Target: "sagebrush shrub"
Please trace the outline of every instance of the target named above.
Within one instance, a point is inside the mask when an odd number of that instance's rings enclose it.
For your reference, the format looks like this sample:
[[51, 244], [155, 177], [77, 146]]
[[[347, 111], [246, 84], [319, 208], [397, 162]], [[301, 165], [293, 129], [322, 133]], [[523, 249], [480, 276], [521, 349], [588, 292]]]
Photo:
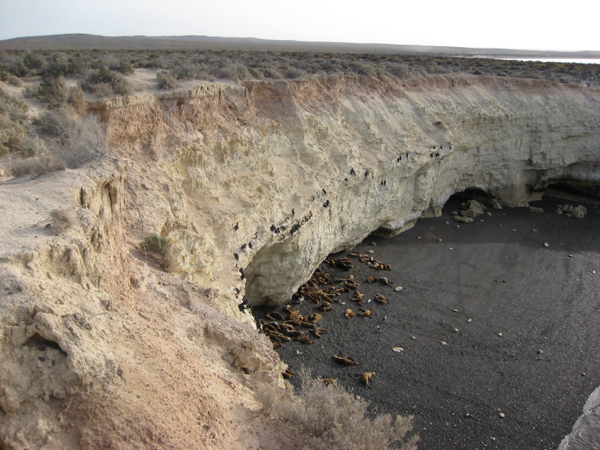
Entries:
[[406, 417], [398, 416], [394, 419], [389, 415], [378, 415], [371, 419], [367, 415], [368, 402], [356, 398], [338, 385], [325, 385], [322, 380], [313, 379], [309, 371], [301, 370], [299, 375], [301, 379], [301, 387], [295, 395], [288, 391], [263, 385], [257, 389], [257, 393], [266, 410], [277, 418], [284, 420], [299, 428], [302, 435], [306, 437], [312, 450], [342, 449], [347, 450], [381, 450], [391, 448], [392, 445], [398, 445], [400, 450], [416, 450], [417, 434], [407, 438], [408, 433], [412, 430], [412, 416]]
[[162, 70], [157, 73], [156, 78], [158, 85], [159, 89], [166, 89], [168, 90], [177, 87], [177, 81], [175, 77], [170, 74], [170, 72]]
[[105, 65], [101, 65], [98, 69], [92, 70], [86, 78], [81, 84], [81, 86], [85, 91], [102, 94], [106, 94], [106, 86], [110, 87], [111, 92], [120, 95], [128, 95], [132, 90], [130, 83], [126, 80], [124, 76], [112, 70]]
[[38, 89], [37, 96], [46, 101], [53, 107], [59, 107], [65, 104], [69, 96], [69, 90], [66, 86], [66, 79], [62, 76], [55, 77], [47, 76], [43, 78]]
[[0, 89], [0, 156], [10, 152], [20, 151], [27, 136], [25, 124], [27, 107], [25, 103], [7, 94], [4, 90]]
[[152, 234], [145, 237], [141, 245], [142, 250], [145, 252], [150, 252], [158, 254], [163, 257], [166, 257], [169, 247], [169, 241], [165, 238], [156, 234]]
[[97, 116], [91, 115], [80, 117], [73, 117], [65, 108], [44, 112], [36, 123], [37, 129], [40, 135], [45, 138], [49, 149], [65, 167], [75, 168], [105, 155], [107, 151], [106, 134]]

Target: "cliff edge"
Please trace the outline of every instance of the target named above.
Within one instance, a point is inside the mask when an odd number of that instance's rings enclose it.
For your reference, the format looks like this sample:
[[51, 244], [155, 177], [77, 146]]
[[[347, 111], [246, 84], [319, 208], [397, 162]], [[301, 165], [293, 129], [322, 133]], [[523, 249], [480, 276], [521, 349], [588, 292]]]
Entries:
[[[422, 217], [435, 216], [453, 193], [473, 188], [505, 205], [518, 206], [540, 197], [549, 184], [562, 181], [596, 185], [600, 176], [600, 91], [538, 80], [466, 76], [429, 76], [404, 82], [356, 76], [292, 81], [247, 81], [237, 85], [209, 83], [190, 90], [125, 97], [93, 104], [93, 111], [101, 117], [109, 138], [110, 156], [75, 170], [56, 171], [34, 178], [4, 179], [0, 184], [0, 282], [0, 360], [0, 443], [5, 448], [166, 448], [279, 448], [302, 445], [293, 429], [264, 416], [253, 391], [259, 383], [284, 388], [280, 373], [285, 369], [266, 337], [258, 333], [251, 314], [239, 307], [245, 297], [251, 305], [283, 305], [329, 253], [352, 247], [372, 232], [392, 234], [405, 230]], [[140, 243], [153, 233], [170, 243], [167, 255], [144, 254]], [[277, 432], [278, 441], [265, 436]]]

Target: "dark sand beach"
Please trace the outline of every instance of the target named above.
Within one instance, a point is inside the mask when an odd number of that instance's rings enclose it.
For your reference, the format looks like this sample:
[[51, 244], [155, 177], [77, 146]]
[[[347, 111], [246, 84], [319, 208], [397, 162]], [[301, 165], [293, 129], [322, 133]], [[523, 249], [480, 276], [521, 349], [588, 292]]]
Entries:
[[[473, 223], [460, 224], [452, 220], [452, 211], [459, 211], [463, 198], [454, 197], [445, 205], [442, 217], [420, 220], [414, 228], [391, 239], [369, 237], [354, 249], [392, 266], [392, 271], [377, 271], [353, 258], [355, 267], [349, 273], [323, 262], [321, 269], [333, 278], [354, 275], [365, 298], [363, 306], [372, 310], [371, 317], [344, 318], [346, 308], [359, 309], [349, 293], [341, 295], [332, 312], [325, 312], [319, 324], [329, 331], [312, 346], [292, 341], [277, 351], [293, 372], [307, 366], [315, 377], [332, 377], [349, 390], [370, 402], [373, 412], [414, 415], [421, 450], [460, 449], [556, 449], [564, 435], [568, 434], [588, 396], [600, 383], [600, 208], [588, 205], [588, 215], [582, 220], [555, 214], [556, 205], [580, 203], [546, 197], [530, 205], [543, 208], [544, 214], [533, 213], [527, 208], [488, 209], [491, 215], [478, 216]], [[355, 357], [360, 365], [344, 367], [333, 361], [332, 355]], [[392, 286], [364, 282], [370, 276], [386, 276], [393, 282]], [[375, 372], [369, 389], [363, 386], [357, 376], [364, 372]], [[311, 301], [292, 306], [304, 313], [318, 312]], [[384, 294], [389, 303], [381, 306], [372, 300], [376, 294]], [[255, 312], [260, 318], [264, 310]]]

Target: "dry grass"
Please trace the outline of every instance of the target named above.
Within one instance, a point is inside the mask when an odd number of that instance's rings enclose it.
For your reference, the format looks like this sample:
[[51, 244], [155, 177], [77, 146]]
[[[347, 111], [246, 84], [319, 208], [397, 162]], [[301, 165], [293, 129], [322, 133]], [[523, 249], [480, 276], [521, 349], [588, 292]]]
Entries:
[[313, 379], [309, 371], [300, 370], [301, 387], [295, 396], [288, 391], [275, 389], [269, 385], [258, 388], [257, 393], [266, 410], [275, 417], [288, 422], [297, 428], [309, 441], [308, 448], [316, 450], [326, 449], [363, 450], [380, 450], [394, 448], [402, 450], [417, 450], [418, 435], [408, 436], [412, 428], [412, 417], [397, 416], [394, 420], [390, 415], [378, 415], [370, 419], [367, 413], [368, 405], [366, 401], [356, 398], [338, 385], [325, 385], [322, 380]]
[[68, 230], [74, 225], [74, 219], [66, 210], [62, 209], [55, 209], [50, 211], [51, 221], [51, 225], [52, 229], [57, 235], [65, 233]]
[[[92, 115], [84, 116], [77, 114], [75, 109], [71, 107], [66, 107], [53, 110], [48, 110], [42, 113], [38, 120], [32, 123], [27, 123], [23, 120], [12, 119], [8, 114], [0, 115], [0, 137], [6, 146], [0, 148], [0, 157], [4, 153], [2, 164], [6, 172], [14, 176], [28, 175], [35, 176], [45, 173], [66, 168], [74, 169], [92, 161], [102, 158], [107, 152], [106, 134], [100, 122], [98, 117]], [[7, 119], [7, 126], [2, 127], [2, 119]], [[14, 130], [18, 131], [16, 140]], [[79, 105], [81, 109], [86, 105]]]

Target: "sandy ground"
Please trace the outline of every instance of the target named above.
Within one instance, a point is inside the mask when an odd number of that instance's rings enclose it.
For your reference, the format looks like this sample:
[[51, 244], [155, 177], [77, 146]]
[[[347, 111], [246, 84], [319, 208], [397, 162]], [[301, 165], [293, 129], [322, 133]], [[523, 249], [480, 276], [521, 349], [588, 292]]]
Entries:
[[[333, 312], [324, 313], [320, 324], [329, 331], [312, 346], [292, 341], [278, 351], [294, 372], [303, 366], [311, 368], [315, 377], [335, 377], [342, 385], [371, 402], [373, 411], [415, 415], [415, 429], [421, 437], [420, 450], [459, 449], [556, 449], [564, 435], [568, 434], [589, 394], [600, 384], [600, 233], [600, 208], [588, 205], [588, 216], [580, 220], [553, 213], [557, 204], [576, 203], [549, 198], [531, 205], [543, 207], [544, 214], [531, 213], [527, 208], [507, 208], [476, 218], [475, 222], [454, 227], [451, 212], [460, 209], [461, 198], [451, 198], [440, 218], [421, 220], [416, 227], [392, 239], [370, 237], [354, 249], [364, 254], [371, 249], [376, 260], [393, 265], [393, 271], [377, 271], [354, 259], [355, 268], [348, 273], [324, 263], [320, 267], [333, 277], [354, 274], [366, 299], [362, 306], [372, 309], [371, 317], [344, 318], [346, 307], [359, 311], [350, 294], [341, 294]], [[359, 366], [342, 367], [333, 361], [332, 355], [356, 357]], [[385, 276], [394, 282], [391, 286], [364, 283], [368, 276]], [[360, 384], [358, 376], [364, 372], [375, 372], [370, 390]], [[307, 301], [293, 307], [307, 313], [317, 312], [314, 303]], [[385, 305], [366, 301], [381, 292], [390, 301]], [[400, 347], [404, 350], [395, 353], [392, 347]]]

